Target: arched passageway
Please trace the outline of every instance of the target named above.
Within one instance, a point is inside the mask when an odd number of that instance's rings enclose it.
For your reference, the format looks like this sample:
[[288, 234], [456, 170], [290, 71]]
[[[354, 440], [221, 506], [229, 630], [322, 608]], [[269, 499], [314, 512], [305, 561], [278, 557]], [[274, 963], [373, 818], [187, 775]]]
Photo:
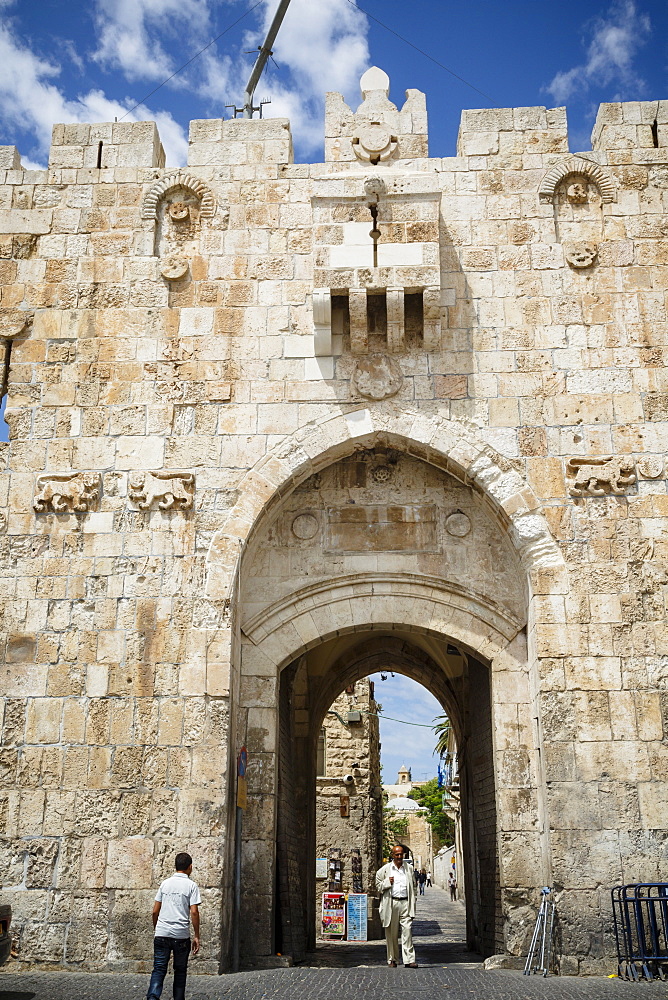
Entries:
[[469, 887], [468, 932], [470, 943], [486, 954], [503, 949], [510, 925], [508, 900], [528, 896], [544, 866], [539, 757], [533, 720], [535, 691], [526, 647], [530, 597], [526, 572], [513, 541], [509, 520], [483, 494], [444, 469], [390, 443], [388, 434], [332, 462], [275, 497], [250, 530], [238, 570], [236, 603], [238, 618], [231, 679], [237, 736], [249, 749], [249, 805], [243, 843], [244, 887], [241, 938], [242, 961], [249, 963], [278, 951], [298, 957], [313, 944], [313, 906], [309, 866], [313, 864], [313, 797], [316, 737], [324, 712], [346, 684], [371, 672], [381, 662], [427, 686], [453, 719], [463, 760], [462, 794], [466, 804], [465, 842]]
[[[467, 941], [470, 948], [489, 955], [502, 946], [502, 929], [497, 846], [489, 667], [474, 656], [457, 649], [442, 636], [378, 629], [373, 631], [362, 628], [341, 638], [333, 636], [297, 658], [281, 672], [278, 762], [277, 870], [275, 928], [277, 950], [299, 957], [315, 946], [313, 876], [315, 861], [315, 778], [316, 744], [325, 711], [340, 691], [379, 668], [391, 669], [423, 684], [440, 702], [455, 726], [460, 754], [461, 793], [464, 820], [462, 827], [467, 890]], [[368, 872], [366, 889], [373, 888], [372, 873]], [[302, 715], [308, 704], [308, 718]]]

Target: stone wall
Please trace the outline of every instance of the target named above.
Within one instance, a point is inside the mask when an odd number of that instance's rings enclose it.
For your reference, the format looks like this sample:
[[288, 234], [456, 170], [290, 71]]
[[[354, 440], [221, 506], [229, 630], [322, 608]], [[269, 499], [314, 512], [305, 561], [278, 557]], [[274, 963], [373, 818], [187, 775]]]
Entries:
[[[527, 890], [543, 883], [557, 885], [564, 970], [605, 970], [612, 947], [608, 887], [613, 883], [667, 878], [666, 441], [668, 418], [665, 213], [668, 184], [668, 102], [612, 104], [600, 108], [590, 151], [570, 154], [564, 109], [525, 108], [464, 111], [456, 157], [427, 157], [424, 101], [413, 91], [400, 110], [388, 100], [388, 79], [376, 69], [362, 79], [363, 103], [356, 112], [328, 99], [326, 163], [293, 164], [287, 121], [192, 122], [189, 163], [167, 172], [153, 124], [56, 125], [48, 171], [23, 170], [14, 147], [0, 147], [0, 335], [10, 362], [6, 410], [11, 442], [2, 448], [3, 705], [0, 881], [13, 909], [20, 961], [81, 968], [143, 969], [150, 951], [149, 904], [177, 849], [190, 849], [205, 899], [201, 969], [225, 968], [230, 955], [231, 777], [240, 743], [248, 743], [251, 802], [244, 843], [246, 870], [257, 871], [261, 953], [273, 955], [278, 692], [281, 669], [307, 653], [336, 636], [380, 630], [404, 645], [403, 662], [457, 704], [448, 645], [489, 665], [500, 885], [506, 949], [519, 948], [518, 929], [537, 902]], [[360, 450], [425, 463], [456, 506], [396, 499], [389, 456], [358, 520], [352, 479], [336, 487], [350, 495], [337, 504], [313, 503], [313, 479]], [[249, 591], [252, 541], [267, 526], [291, 545], [264, 550], [266, 590]], [[430, 673], [408, 640], [416, 635], [443, 674]], [[309, 479], [309, 509], [300, 510], [300, 488]], [[292, 721], [308, 729], [307, 702]]]
[[[371, 714], [377, 711], [372, 690], [373, 684], [366, 677], [346, 689], [332, 704], [323, 721], [325, 736], [325, 771], [316, 777], [316, 857], [329, 857], [332, 848], [339, 850], [342, 863], [341, 889], [346, 892], [361, 891], [375, 896], [375, 872], [381, 865], [382, 829], [382, 803], [380, 779], [380, 750], [378, 717]], [[359, 850], [361, 865], [361, 888], [356, 889], [353, 880], [351, 849]], [[315, 881], [317, 928], [319, 932], [321, 894], [329, 889], [329, 878]], [[360, 712], [360, 721], [347, 722], [348, 712]], [[348, 784], [343, 780], [348, 774], [355, 780]]]

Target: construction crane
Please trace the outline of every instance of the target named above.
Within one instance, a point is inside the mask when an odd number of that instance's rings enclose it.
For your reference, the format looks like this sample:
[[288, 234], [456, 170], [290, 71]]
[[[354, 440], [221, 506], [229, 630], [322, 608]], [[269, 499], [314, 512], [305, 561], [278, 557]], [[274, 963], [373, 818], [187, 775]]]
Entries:
[[258, 112], [262, 117], [262, 106], [270, 101], [261, 100], [258, 106], [254, 106], [254, 96], [256, 88], [269, 57], [273, 55], [272, 47], [289, 6], [291, 0], [280, 0], [279, 4], [263, 44], [257, 48], [259, 52], [247, 83], [244, 95], [244, 103], [241, 109], [231, 104], [226, 106], [234, 109], [234, 117], [242, 116], [248, 119], [252, 119], [254, 112]]

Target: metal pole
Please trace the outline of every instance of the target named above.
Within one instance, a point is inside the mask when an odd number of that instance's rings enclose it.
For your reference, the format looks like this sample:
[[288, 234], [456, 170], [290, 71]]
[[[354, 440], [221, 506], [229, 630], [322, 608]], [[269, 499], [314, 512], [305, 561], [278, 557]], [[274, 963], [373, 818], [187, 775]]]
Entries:
[[236, 973], [239, 969], [239, 939], [241, 908], [241, 861], [243, 808], [236, 806], [235, 829], [234, 883], [233, 920], [233, 940], [232, 971]]
[[259, 47], [259, 54], [249, 77], [244, 96], [244, 117], [252, 120], [253, 112], [253, 101], [254, 93], [264, 68], [272, 51], [272, 47], [291, 0], [280, 0], [279, 4], [269, 29], [263, 45]]

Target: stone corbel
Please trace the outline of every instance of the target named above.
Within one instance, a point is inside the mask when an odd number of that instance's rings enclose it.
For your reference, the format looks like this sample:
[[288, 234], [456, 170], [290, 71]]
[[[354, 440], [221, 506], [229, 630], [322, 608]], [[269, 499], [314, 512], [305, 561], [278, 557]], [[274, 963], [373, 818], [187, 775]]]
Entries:
[[436, 286], [429, 286], [423, 290], [423, 345], [426, 352], [440, 349], [441, 329], [441, 319], [440, 288]]
[[368, 349], [367, 293], [365, 288], [350, 288], [349, 293], [349, 307], [351, 354], [366, 354]]
[[318, 288], [313, 290], [314, 347], [316, 356], [331, 356], [332, 350], [331, 305], [331, 293], [329, 288]]
[[405, 324], [404, 301], [404, 287], [388, 287], [386, 293], [387, 325], [387, 341], [389, 353], [399, 353], [403, 351], [405, 346]]
[[0, 339], [5, 340], [11, 340], [25, 331], [27, 327], [31, 325], [33, 320], [33, 313], [23, 310], [11, 308], [0, 309]]
[[37, 479], [37, 487], [33, 502], [33, 509], [38, 513], [51, 512], [60, 514], [90, 511], [100, 498], [100, 477], [98, 473], [79, 472], [62, 474], [54, 473], [41, 475]]

